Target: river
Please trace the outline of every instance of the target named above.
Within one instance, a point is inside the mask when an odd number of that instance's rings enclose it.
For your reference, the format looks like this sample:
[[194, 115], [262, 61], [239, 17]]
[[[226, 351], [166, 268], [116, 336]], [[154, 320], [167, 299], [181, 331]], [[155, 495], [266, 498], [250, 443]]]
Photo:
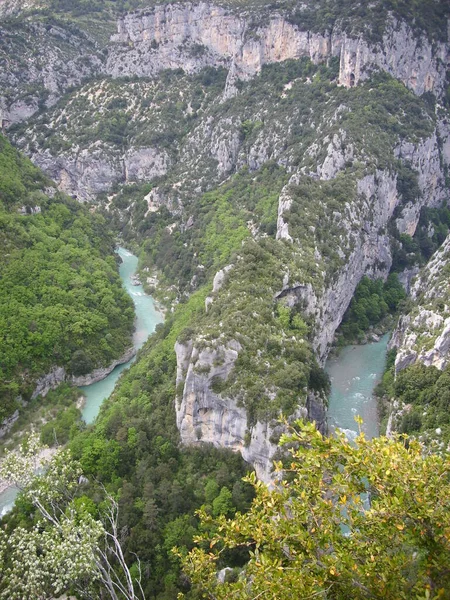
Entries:
[[[354, 438], [357, 434], [357, 426], [353, 418], [359, 414], [363, 419], [363, 430], [369, 438], [379, 435], [379, 425], [376, 399], [372, 396], [374, 388], [384, 371], [389, 334], [385, 334], [379, 341], [363, 345], [353, 345], [343, 348], [337, 356], [331, 358], [327, 361], [326, 368], [331, 380], [331, 392], [328, 411], [328, 425], [331, 432], [338, 428], [344, 431], [349, 438]], [[130, 278], [136, 271], [138, 258], [123, 248], [119, 248], [118, 252], [123, 261], [119, 269], [122, 280], [135, 305], [136, 319], [136, 328], [133, 339], [134, 347], [138, 350], [164, 317], [156, 310], [153, 299], [145, 293], [141, 285], [134, 286]], [[94, 384], [80, 388], [87, 399], [82, 412], [84, 420], [91, 424], [95, 419], [102, 403], [112, 392], [121, 372], [131, 364], [133, 360], [117, 367], [103, 380]], [[5, 514], [12, 506], [16, 494], [15, 490], [9, 489], [0, 494], [0, 514]]]
[[[163, 315], [156, 309], [153, 299], [144, 292], [142, 285], [133, 285], [131, 278], [136, 272], [139, 258], [120, 246], [117, 251], [122, 260], [119, 271], [124, 287], [133, 300], [135, 308], [135, 331], [133, 335], [133, 344], [136, 350], [140, 349], [150, 334], [154, 331], [157, 324], [163, 322]], [[134, 358], [128, 362], [118, 366], [103, 380], [88, 386], [80, 387], [86, 399], [82, 411], [83, 419], [89, 424], [94, 421], [104, 400], [110, 396], [121, 373], [125, 369], [133, 362]], [[0, 517], [12, 509], [17, 492], [16, 488], [9, 488], [0, 493]]]
[[337, 428], [342, 429], [349, 439], [353, 439], [357, 434], [358, 427], [354, 419], [358, 414], [364, 420], [362, 428], [368, 438], [379, 436], [379, 422], [376, 398], [373, 395], [373, 390], [381, 378], [385, 367], [387, 348], [390, 334], [385, 334], [379, 341], [363, 345], [352, 345], [344, 347], [337, 356], [331, 358], [327, 361], [326, 368], [331, 380], [331, 392], [328, 410], [328, 424], [330, 433]]
[[[134, 302], [136, 319], [135, 324], [135, 331], [133, 337], [133, 344], [136, 350], [140, 349], [150, 335], [154, 331], [157, 324], [163, 322], [163, 315], [156, 309], [153, 299], [144, 292], [142, 285], [133, 285], [131, 278], [137, 271], [138, 258], [124, 248], [119, 247], [118, 252], [122, 260], [119, 270], [124, 286]], [[104, 379], [96, 383], [80, 388], [86, 398], [82, 413], [83, 418], [88, 424], [94, 421], [104, 400], [110, 396], [121, 373], [125, 369], [133, 362], [134, 358], [127, 363], [118, 366]]]

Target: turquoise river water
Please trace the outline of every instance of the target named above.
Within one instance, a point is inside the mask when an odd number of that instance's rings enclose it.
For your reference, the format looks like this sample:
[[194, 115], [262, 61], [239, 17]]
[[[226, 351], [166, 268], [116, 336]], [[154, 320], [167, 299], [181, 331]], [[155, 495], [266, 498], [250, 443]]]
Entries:
[[[339, 355], [327, 360], [326, 369], [331, 379], [331, 393], [328, 411], [328, 422], [330, 431], [340, 428], [350, 439], [357, 435], [357, 426], [353, 418], [359, 414], [364, 420], [363, 429], [368, 437], [373, 437], [379, 435], [377, 405], [373, 395], [374, 387], [381, 377], [384, 369], [389, 334], [385, 334], [379, 341], [360, 346], [351, 345], [343, 348]], [[125, 287], [135, 303], [136, 319], [136, 329], [133, 340], [134, 346], [139, 349], [163, 318], [156, 309], [152, 298], [144, 293], [142, 286], [133, 286], [130, 277], [136, 272], [138, 259], [125, 249], [119, 248], [119, 253], [123, 261], [120, 267], [120, 274]], [[102, 403], [112, 392], [121, 372], [130, 365], [132, 361], [117, 367], [110, 375], [100, 382], [80, 388], [87, 399], [82, 412], [84, 420], [88, 423], [94, 422]], [[0, 514], [5, 514], [12, 506], [17, 492], [12, 488], [0, 494]]]
[[384, 371], [389, 334], [385, 334], [378, 342], [374, 342], [364, 345], [353, 345], [343, 348], [337, 357], [330, 358], [327, 362], [326, 368], [331, 380], [331, 393], [328, 410], [328, 425], [331, 432], [338, 428], [342, 430], [350, 440], [357, 435], [358, 428], [354, 419], [357, 415], [361, 416], [364, 422], [362, 428], [367, 437], [374, 437], [379, 435], [379, 423], [376, 399], [372, 396], [375, 385], [379, 382]]
[[[140, 349], [150, 335], [154, 331], [157, 324], [163, 322], [163, 315], [156, 309], [153, 299], [144, 292], [142, 285], [133, 285], [131, 278], [137, 271], [138, 258], [123, 248], [119, 248], [118, 253], [122, 260], [119, 270], [124, 286], [134, 302], [136, 318], [133, 344], [136, 349]], [[134, 358], [127, 363], [118, 366], [104, 379], [96, 383], [80, 388], [86, 399], [81, 415], [88, 424], [94, 421], [104, 400], [110, 396], [121, 373], [125, 369], [133, 362]]]
[[[134, 303], [135, 309], [135, 331], [133, 337], [133, 344], [136, 350], [140, 349], [150, 334], [154, 331], [157, 324], [163, 322], [163, 315], [156, 309], [153, 299], [144, 292], [142, 285], [133, 285], [131, 278], [137, 271], [138, 258], [124, 248], [118, 247], [118, 253], [122, 260], [119, 270], [123, 284]], [[100, 409], [101, 404], [112, 392], [119, 377], [123, 370], [130, 366], [134, 358], [128, 362], [118, 366], [103, 380], [88, 386], [80, 387], [86, 399], [82, 412], [83, 419], [89, 424], [94, 421]], [[16, 488], [8, 488], [0, 494], [0, 516], [6, 514], [12, 507], [18, 492]]]

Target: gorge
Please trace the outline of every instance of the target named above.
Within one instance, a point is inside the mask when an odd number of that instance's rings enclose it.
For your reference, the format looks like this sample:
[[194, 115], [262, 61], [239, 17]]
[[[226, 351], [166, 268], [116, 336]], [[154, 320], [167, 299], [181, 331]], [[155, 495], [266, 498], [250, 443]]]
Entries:
[[[445, 451], [450, 440], [448, 358], [450, 347], [448, 287], [450, 209], [450, 58], [448, 6], [443, 1], [358, 3], [351, 0], [256, 2], [186, 2], [51, 0], [0, 0], [0, 117], [2, 125], [0, 167], [0, 237], [5, 230], [5, 266], [0, 266], [1, 331], [7, 331], [1, 350], [1, 420], [28, 413], [25, 402], [46, 404], [44, 396], [58, 393], [65, 439], [88, 481], [86, 499], [94, 514], [105, 489], [117, 499], [129, 563], [141, 556], [147, 575], [145, 593], [159, 600], [174, 599], [187, 585], [170, 548], [179, 544], [187, 554], [200, 524], [193, 511], [201, 507], [227, 516], [249, 507], [251, 493], [240, 477], [251, 468], [264, 483], [272, 482], [272, 462], [279, 454], [280, 418], [314, 420], [320, 432], [338, 425], [354, 435], [353, 411], [365, 412], [373, 383], [382, 377], [383, 404], [391, 415], [389, 430], [410, 434]], [[387, 340], [343, 351], [337, 360], [328, 358], [351, 305], [357, 324], [348, 340], [364, 337], [380, 316], [390, 313], [396, 361], [383, 375]], [[134, 251], [139, 260], [122, 250], [121, 276], [146, 321], [131, 342], [133, 315], [131, 302], [121, 287], [113, 252], [117, 242]], [[101, 379], [86, 388], [85, 428], [61, 384], [81, 385]], [[375, 282], [398, 278], [409, 298], [379, 286], [369, 298], [358, 297], [365, 277]], [[134, 268], [145, 289], [165, 311], [164, 323], [142, 287], [131, 285], [128, 268]], [[363, 417], [370, 437], [377, 435], [376, 410], [373, 405]], [[9, 183], [12, 164], [25, 175]], [[4, 522], [17, 523], [15, 510]], [[331, 401], [327, 373], [332, 377]], [[98, 415], [99, 402], [109, 395]]]

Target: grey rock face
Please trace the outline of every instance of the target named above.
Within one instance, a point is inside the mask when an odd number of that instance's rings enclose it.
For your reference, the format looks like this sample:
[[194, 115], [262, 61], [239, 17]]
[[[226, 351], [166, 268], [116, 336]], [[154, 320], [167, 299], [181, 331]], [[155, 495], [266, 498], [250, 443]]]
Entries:
[[46, 172], [57, 184], [62, 191], [82, 201], [92, 201], [100, 193], [109, 191], [114, 184], [149, 180], [166, 173], [169, 163], [168, 153], [151, 148], [130, 148], [123, 157], [114, 152], [109, 152], [103, 148], [97, 148], [94, 144], [91, 148], [63, 153], [56, 157], [47, 150], [43, 152], [38, 152], [31, 156], [34, 163]]
[[450, 260], [450, 234], [441, 247], [433, 256], [429, 263], [420, 272], [412, 286], [410, 295], [414, 305], [411, 311], [400, 319], [389, 346], [397, 348], [395, 367], [397, 372], [418, 361], [428, 366], [432, 365], [443, 370], [450, 362], [450, 319], [448, 315], [450, 304], [450, 291], [446, 274]]
[[188, 72], [195, 72], [208, 65], [217, 66], [228, 66], [232, 64], [242, 78], [247, 78], [259, 72], [263, 64], [309, 55], [315, 63], [330, 55], [330, 41], [328, 36], [300, 31], [280, 16], [274, 16], [266, 27], [258, 28], [256, 36], [248, 35], [250, 28], [245, 18], [236, 15], [219, 6], [205, 2], [195, 3], [188, 2], [182, 4], [164, 5], [127, 15], [118, 22], [118, 33], [111, 38], [112, 46], [106, 68], [113, 76], [135, 74], [141, 76], [153, 76], [161, 70], [169, 68], [182, 68]]
[[[307, 56], [315, 63], [323, 61], [332, 56], [340, 56], [339, 83], [350, 88], [366, 77], [370, 67], [377, 67], [394, 75], [418, 95], [430, 90], [440, 96], [444, 88], [448, 48], [443, 42], [431, 45], [425, 36], [419, 37], [405, 24], [391, 20], [381, 44], [371, 46], [361, 38], [352, 38], [335, 28], [331, 34], [302, 31], [279, 14], [274, 14], [266, 25], [257, 27], [256, 35], [249, 34], [253, 27], [251, 21], [222, 7], [205, 2], [195, 3], [188, 2], [180, 4], [163, 5], [129, 14], [118, 21], [118, 33], [111, 38], [112, 44], [106, 67], [107, 72], [116, 77], [126, 75], [152, 76], [164, 69], [182, 68], [188, 72], [195, 72], [207, 65], [232, 67], [244, 80], [259, 72], [264, 64]], [[226, 98], [234, 93], [231, 83], [227, 87]]]
[[[185, 344], [176, 343], [175, 348], [177, 359], [177, 386], [183, 385], [182, 395], [175, 400], [177, 424], [183, 443], [189, 445], [211, 443], [217, 447], [228, 448], [241, 453], [242, 457], [254, 467], [259, 479], [267, 483], [272, 481], [271, 467], [273, 458], [278, 446], [270, 440], [279, 430], [276, 424], [258, 422], [249, 429], [245, 408], [237, 405], [234, 399], [214, 393], [211, 388], [215, 377], [226, 381], [241, 348], [237, 342], [232, 341], [222, 346], [210, 347], [199, 350], [190, 341]], [[306, 418], [306, 408], [300, 408], [296, 416]]]
[[64, 382], [69, 382], [76, 386], [87, 386], [102, 380], [113, 371], [116, 366], [126, 363], [136, 354], [135, 348], [130, 348], [119, 358], [106, 367], [96, 369], [92, 372], [88, 374], [80, 376], [74, 376], [68, 375], [63, 367], [54, 367], [48, 373], [37, 380], [34, 391], [32, 395], [32, 400], [39, 395], [46, 396], [50, 390], [54, 389]]
[[28, 118], [37, 111], [40, 106], [52, 106], [69, 87], [77, 85], [84, 79], [102, 71], [102, 56], [94, 41], [80, 31], [73, 31], [56, 24], [49, 26], [38, 20], [29, 19], [20, 22], [18, 31], [11, 31], [0, 23], [0, 34], [2, 38], [4, 51], [7, 55], [7, 68], [0, 70], [0, 118], [15, 123]]
[[1, 422], [0, 423], [0, 439], [4, 437], [11, 429], [16, 421], [18, 420], [19, 416], [19, 410], [16, 410], [10, 417]]

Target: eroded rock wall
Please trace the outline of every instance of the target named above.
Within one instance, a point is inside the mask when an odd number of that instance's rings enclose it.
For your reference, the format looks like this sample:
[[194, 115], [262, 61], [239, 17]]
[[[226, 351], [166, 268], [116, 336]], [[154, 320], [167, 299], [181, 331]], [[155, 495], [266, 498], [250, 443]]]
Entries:
[[442, 370], [450, 363], [450, 319], [448, 315], [450, 311], [450, 290], [448, 282], [448, 274], [450, 267], [450, 234], [439, 250], [435, 253], [430, 261], [420, 272], [412, 286], [410, 296], [414, 306], [409, 313], [401, 317], [389, 346], [398, 348], [395, 364], [397, 372], [416, 362], [421, 362], [427, 366], [434, 366]]
[[272, 13], [268, 24], [256, 25], [248, 16], [236, 14], [222, 7], [204, 2], [188, 3], [161, 6], [128, 14], [118, 21], [118, 33], [111, 38], [112, 44], [106, 68], [109, 73], [116, 77], [126, 75], [153, 76], [163, 69], [181, 68], [189, 72], [196, 72], [206, 65], [233, 67], [244, 80], [258, 73], [264, 64], [308, 56], [315, 64], [334, 56], [340, 57], [339, 83], [348, 87], [355, 85], [367, 76], [369, 68], [377, 67], [395, 76], [418, 95], [430, 90], [439, 96], [443, 92], [449, 55], [448, 45], [441, 43], [431, 45], [425, 36], [417, 36], [408, 25], [391, 20], [381, 44], [370, 44], [361, 37], [351, 37], [336, 28], [331, 32], [317, 33], [300, 29], [281, 14]]
[[[275, 422], [264, 423], [260, 422], [249, 425], [245, 408], [225, 394], [218, 394], [213, 391], [215, 379], [226, 380], [233, 367], [241, 348], [239, 342], [231, 341], [223, 345], [208, 346], [200, 350], [191, 340], [184, 344], [177, 343], [175, 347], [177, 358], [177, 389], [183, 388], [175, 402], [177, 424], [183, 444], [192, 445], [207, 442], [219, 447], [231, 449], [241, 453], [242, 457], [254, 467], [259, 479], [267, 483], [272, 482], [271, 466], [277, 447], [275, 436], [280, 433], [280, 426]], [[299, 407], [295, 417], [307, 417], [307, 407]]]

